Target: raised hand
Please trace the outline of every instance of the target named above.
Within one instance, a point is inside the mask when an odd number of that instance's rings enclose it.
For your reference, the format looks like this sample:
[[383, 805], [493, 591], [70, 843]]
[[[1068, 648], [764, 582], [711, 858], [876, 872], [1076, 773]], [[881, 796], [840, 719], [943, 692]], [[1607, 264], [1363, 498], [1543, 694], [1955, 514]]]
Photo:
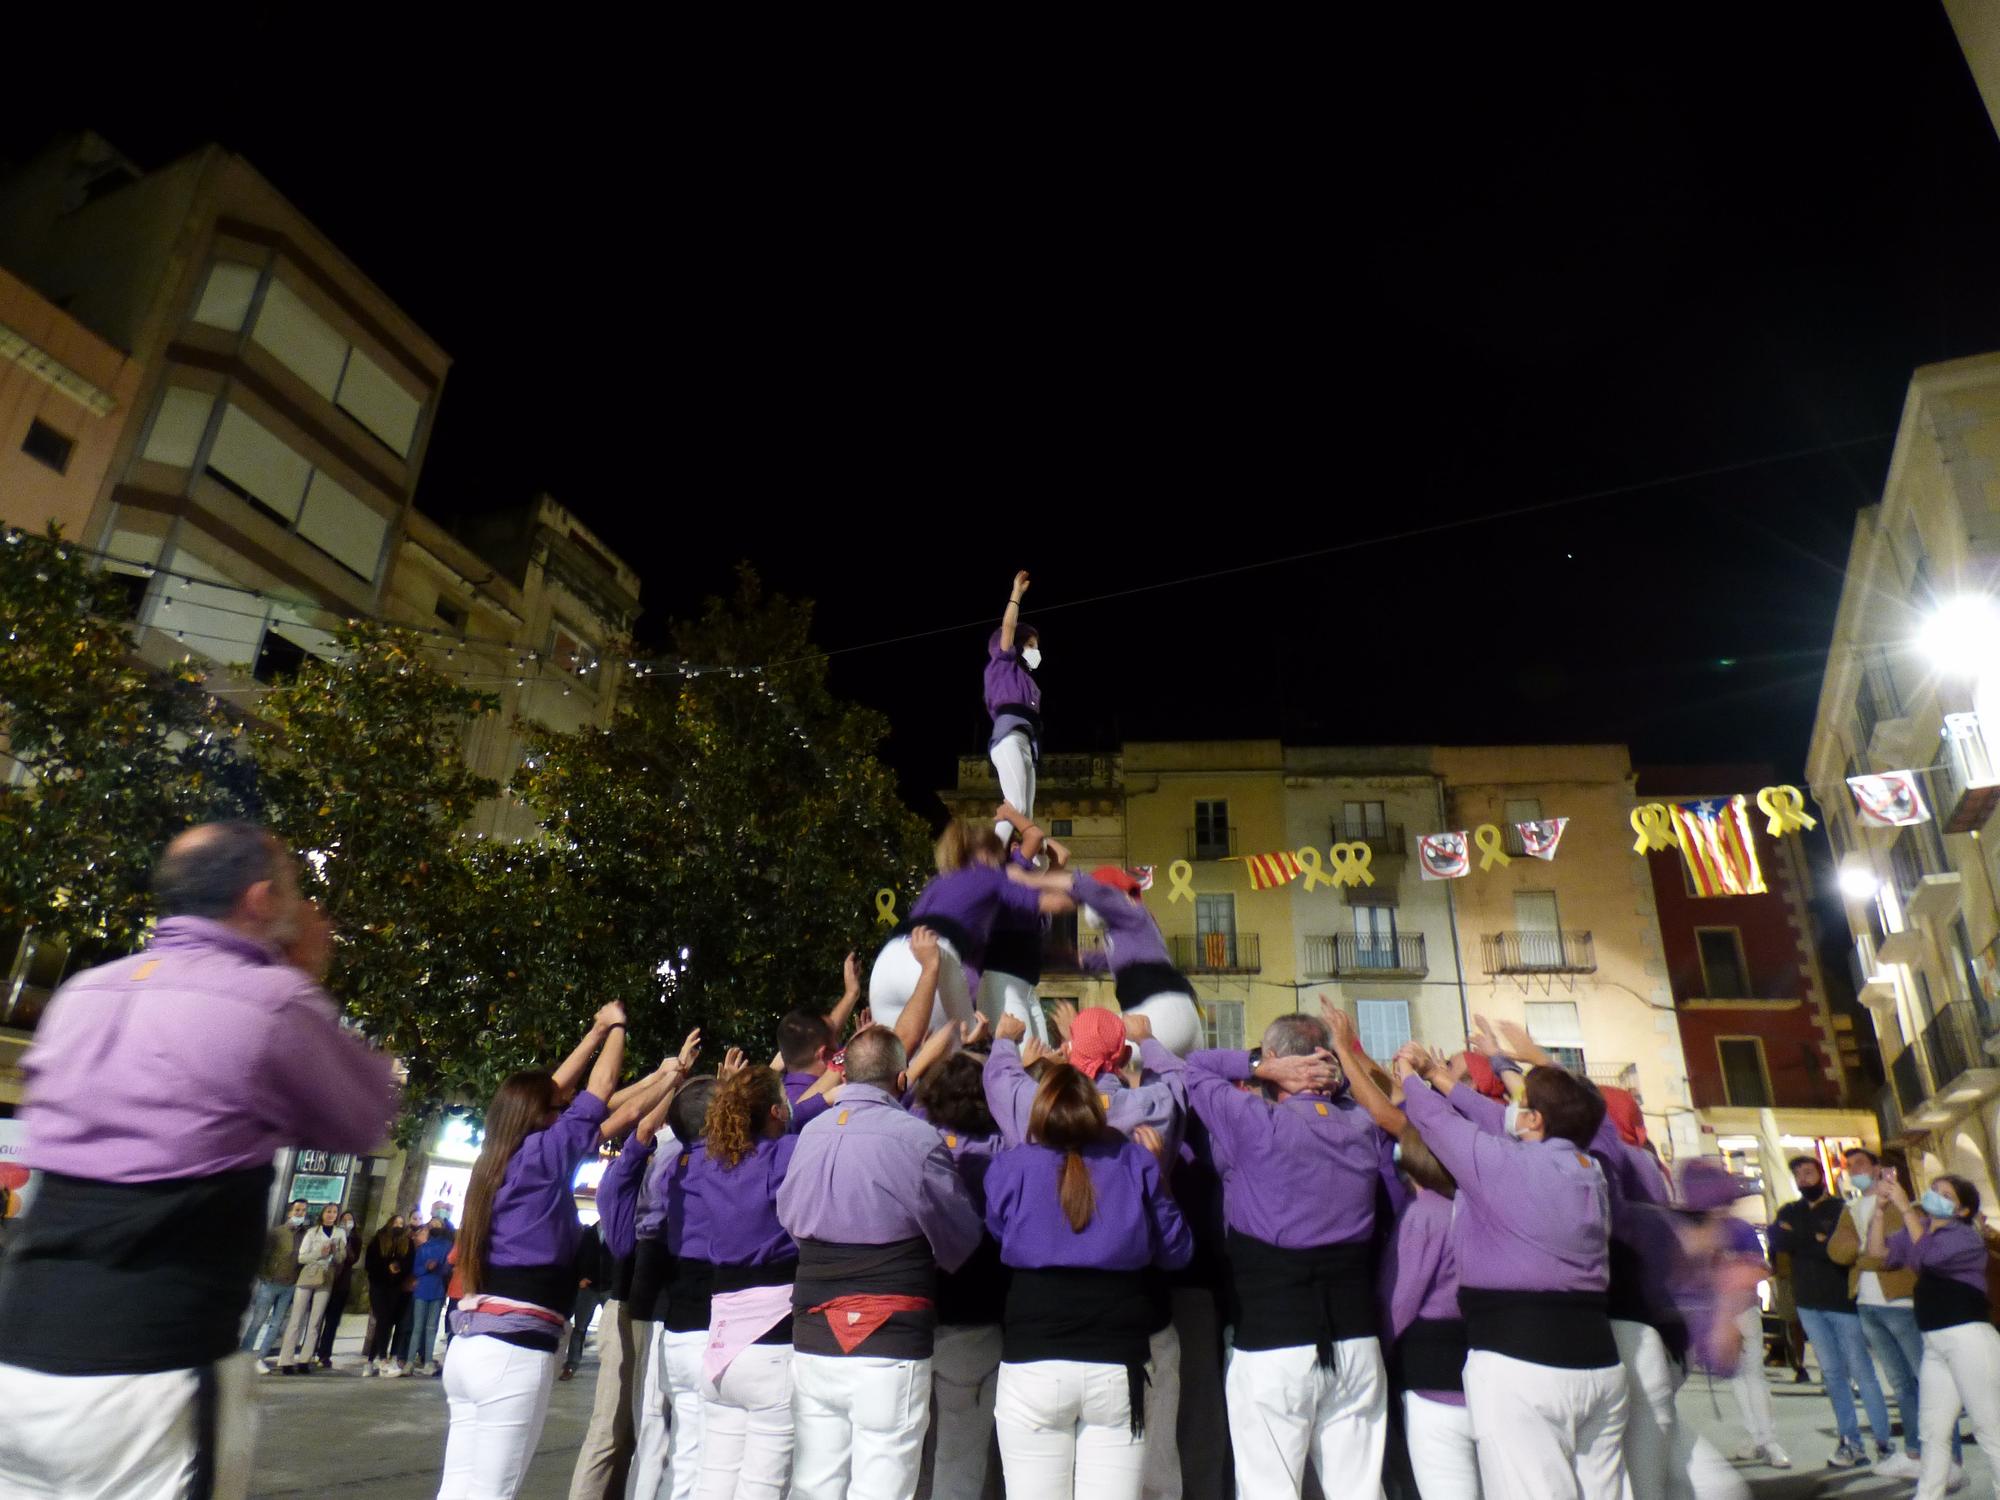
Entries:
[[1334, 1049], [1341, 1053], [1360, 1051], [1358, 1036], [1353, 1018], [1330, 998], [1323, 995], [1320, 1002], [1322, 1015], [1331, 1033]]
[[1025, 570], [1019, 570], [1015, 575], [1012, 587], [1012, 598], [1017, 603], [1028, 589], [1030, 585], [1030, 574]]
[[991, 1040], [993, 1033], [990, 1018], [983, 1013], [977, 1013], [970, 1030], [964, 1034], [963, 1045], [968, 1048], [977, 1047]]
[[941, 961], [939, 940], [935, 930], [919, 925], [913, 929], [909, 936], [909, 949], [924, 970], [935, 970]]
[[1073, 1024], [1077, 1014], [1077, 1008], [1073, 1002], [1065, 1000], [1055, 1002], [1051, 1009], [1050, 1016], [1052, 1025], [1059, 1036], [1066, 1042], [1070, 1038]]
[[861, 980], [857, 954], [851, 951], [845, 957], [843, 965], [843, 978], [846, 995], [858, 997], [861, 991]]
[[1151, 1125], [1141, 1124], [1134, 1129], [1132, 1139], [1154, 1155], [1163, 1168], [1167, 1165], [1167, 1149], [1165, 1141]]
[[1266, 1057], [1259, 1064], [1256, 1076], [1260, 1081], [1273, 1084], [1288, 1093], [1330, 1090], [1340, 1078], [1331, 1054], [1321, 1049], [1310, 1056]]
[[689, 1032], [677, 1055], [677, 1060], [683, 1073], [691, 1071], [699, 1057], [701, 1049], [701, 1032], [698, 1027]]
[[725, 1056], [718, 1070], [718, 1078], [725, 1080], [742, 1071], [747, 1062], [746, 1056], [740, 1047], [733, 1046], [727, 1049]]
[[863, 1007], [857, 1013], [853, 1029], [855, 1033], [868, 1029], [873, 1025], [872, 1008]]
[[1553, 1060], [1547, 1052], [1536, 1043], [1520, 1023], [1502, 1019], [1497, 1025], [1505, 1055], [1530, 1066], [1553, 1066]]
[[1475, 1031], [1467, 1037], [1467, 1048], [1489, 1059], [1501, 1053], [1502, 1049], [1501, 1042], [1494, 1032], [1492, 1024], [1484, 1015], [1474, 1015]]
[[961, 1025], [958, 1021], [947, 1021], [945, 1025], [930, 1033], [914, 1058], [910, 1059], [908, 1071], [912, 1083], [926, 1074], [948, 1054], [960, 1036]]
[[1068, 868], [1071, 856], [1066, 846], [1053, 837], [1045, 837], [1042, 842], [1042, 847], [1049, 853], [1051, 868], [1059, 870]]
[[1056, 1059], [1059, 1055], [1036, 1038], [1029, 1037], [1021, 1043], [1021, 1055], [1024, 1068], [1031, 1068], [1035, 1063], [1048, 1059]]
[[1020, 1043], [1027, 1033], [1026, 1022], [1018, 1016], [1010, 1013], [1002, 1016], [995, 1025], [994, 1034], [997, 1040]]
[[1154, 1034], [1149, 1017], [1144, 1014], [1135, 1012], [1125, 1012], [1122, 1017], [1126, 1036], [1128, 1040], [1135, 1043], [1152, 1038]]
[[621, 1002], [613, 1001], [601, 1007], [594, 1017], [594, 1027], [599, 1030], [608, 1030], [615, 1026], [626, 1024], [627, 1018], [626, 1009]]

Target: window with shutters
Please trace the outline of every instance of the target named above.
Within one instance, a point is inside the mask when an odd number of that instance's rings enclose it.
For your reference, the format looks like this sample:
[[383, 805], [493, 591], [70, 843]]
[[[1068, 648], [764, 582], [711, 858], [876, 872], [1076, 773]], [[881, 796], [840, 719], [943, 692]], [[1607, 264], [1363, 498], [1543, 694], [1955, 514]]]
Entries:
[[1408, 1002], [1400, 1000], [1362, 1000], [1355, 1001], [1356, 1026], [1364, 1051], [1378, 1063], [1386, 1066], [1398, 1050], [1412, 1039]]
[[1726, 1099], [1730, 1106], [1768, 1108], [1773, 1103], [1761, 1039], [1751, 1037], [1722, 1037], [1717, 1039], [1718, 1057], [1722, 1073]]

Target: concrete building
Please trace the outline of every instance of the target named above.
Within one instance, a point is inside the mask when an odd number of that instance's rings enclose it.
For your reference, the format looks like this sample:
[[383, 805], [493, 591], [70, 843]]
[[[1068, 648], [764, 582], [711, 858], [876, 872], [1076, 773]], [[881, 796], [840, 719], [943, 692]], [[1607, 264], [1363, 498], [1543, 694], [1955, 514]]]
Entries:
[[[1691, 1106], [1647, 865], [1631, 852], [1632, 769], [1622, 747], [1288, 747], [1274, 741], [1133, 743], [1112, 754], [1044, 757], [1036, 819], [1069, 844], [1080, 867], [1107, 862], [1153, 865], [1156, 884], [1147, 899], [1176, 962], [1195, 985], [1213, 1045], [1247, 1045], [1279, 1014], [1316, 1009], [1323, 994], [1349, 1008], [1371, 1053], [1386, 1059], [1405, 1039], [1457, 1050], [1474, 1013], [1522, 1021], [1542, 1044], [1595, 1079], [1637, 1090], [1666, 1149], [1685, 1154], [1704, 1145]], [[1554, 862], [1518, 857], [1456, 881], [1421, 880], [1413, 851], [1421, 834], [1559, 816], [1573, 819]], [[1329, 875], [1333, 844], [1366, 844], [1372, 884], [1335, 885], [1301, 878], [1262, 892], [1251, 888], [1244, 856], [1313, 849]], [[1075, 924], [1065, 921], [1052, 934], [1042, 996], [1112, 1004], [1111, 986], [1062, 965], [1075, 943]], [[989, 762], [969, 757], [960, 762], [958, 785], [940, 796], [955, 816], [988, 817], [998, 794]], [[1170, 866], [1189, 862], [1189, 899], [1174, 900]]]
[[0, 184], [0, 264], [136, 366], [139, 378], [78, 539], [120, 559], [109, 566], [130, 577], [142, 651], [157, 661], [194, 653], [220, 664], [243, 663], [263, 676], [326, 644], [325, 627], [340, 615], [381, 613], [387, 572], [409, 509], [449, 360], [440, 347], [242, 158], [211, 145], [144, 175], [97, 135], [68, 137]]
[[[1770, 836], [1762, 817], [1752, 820], [1753, 845], [1768, 891], [1759, 895], [1697, 897], [1681, 852], [1672, 848], [1647, 855], [1692, 1099], [1704, 1133], [1736, 1171], [1764, 1182], [1767, 1219], [1779, 1203], [1775, 1187], [1787, 1179], [1783, 1162], [1799, 1154], [1818, 1156], [1832, 1172], [1851, 1143], [1880, 1149], [1873, 1088], [1864, 1071], [1851, 992], [1839, 997], [1822, 968], [1803, 838]], [[1638, 793], [1646, 801], [1683, 802], [1747, 793], [1781, 780], [1767, 766], [1645, 767], [1638, 774]]]
[[[1919, 1175], [1956, 1170], [1993, 1192], [1995, 1131], [2000, 1124], [2000, 926], [1993, 813], [2000, 800], [1993, 728], [2000, 725], [2000, 641], [1992, 596], [2000, 580], [2000, 353], [1924, 367], [1911, 380], [1882, 500], [1858, 515], [1806, 767], [1836, 857], [1854, 949], [1858, 994], [1871, 1013], [1889, 1078], [1877, 1101], [1884, 1142], [1906, 1148]], [[1913, 772], [1932, 817], [1911, 827], [1862, 826], [1845, 778], [1888, 770]]]
[[518, 720], [533, 720], [563, 731], [610, 723], [625, 668], [611, 648], [628, 635], [639, 610], [638, 576], [567, 510], [545, 495], [526, 507], [479, 518], [467, 527], [477, 547], [413, 509], [407, 516], [386, 604], [391, 618], [440, 633], [432, 664], [463, 675], [468, 685], [499, 694], [502, 711], [471, 726], [465, 752], [473, 769], [502, 783], [503, 795], [479, 809], [471, 829], [478, 836], [519, 840], [539, 831], [533, 815], [504, 790], [522, 757]]
[[0, 268], [0, 523], [39, 530], [54, 522], [69, 536], [80, 539], [87, 529], [121, 435], [131, 415], [140, 377], [140, 366], [18, 278]]

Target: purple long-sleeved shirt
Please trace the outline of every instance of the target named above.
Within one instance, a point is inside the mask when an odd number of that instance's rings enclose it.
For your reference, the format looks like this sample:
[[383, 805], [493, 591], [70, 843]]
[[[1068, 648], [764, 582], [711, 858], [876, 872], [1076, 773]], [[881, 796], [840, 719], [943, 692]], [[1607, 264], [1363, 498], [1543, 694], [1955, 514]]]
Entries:
[[686, 1176], [686, 1190], [690, 1203], [690, 1214], [706, 1227], [709, 1261], [719, 1265], [759, 1265], [796, 1258], [798, 1249], [777, 1216], [776, 1200], [801, 1138], [788, 1134], [757, 1141], [751, 1153], [732, 1167], [725, 1167], [705, 1146], [693, 1154]]
[[578, 1168], [598, 1150], [601, 1126], [609, 1112], [605, 1101], [591, 1092], [580, 1093], [554, 1124], [526, 1135], [506, 1167], [493, 1204], [487, 1263], [496, 1266], [520, 1267], [568, 1264], [575, 1256], [583, 1235], [571, 1187]]
[[637, 1223], [645, 1175], [655, 1148], [635, 1135], [628, 1139], [616, 1159], [607, 1167], [596, 1194], [600, 1233], [606, 1247], [615, 1258], [633, 1254], [637, 1237]]
[[1404, 1109], [1430, 1148], [1458, 1182], [1453, 1238], [1462, 1285], [1504, 1291], [1600, 1292], [1608, 1287], [1609, 1189], [1597, 1161], [1563, 1139], [1528, 1143], [1484, 1130], [1436, 1092], [1419, 1084], [1408, 1088]]
[[1060, 1183], [1066, 1152], [1038, 1145], [1017, 1146], [998, 1155], [985, 1173], [986, 1225], [1000, 1245], [1003, 1263], [1021, 1269], [1072, 1268], [1114, 1270], [1177, 1269], [1187, 1264], [1194, 1245], [1187, 1223], [1167, 1190], [1153, 1153], [1122, 1137], [1093, 1143], [1080, 1152], [1096, 1193], [1093, 1216], [1081, 1231], [1073, 1229], [1060, 1204]]
[[278, 1148], [295, 1145], [355, 1153], [370, 1151], [384, 1139], [400, 1099], [390, 1060], [339, 1026], [337, 1006], [317, 984], [275, 950], [210, 919], [182, 916], [162, 920], [149, 947], [139, 954], [83, 972], [60, 987], [21, 1063], [26, 1080], [24, 1165], [101, 1182], [132, 1183], [207, 1176], [268, 1165]]
[[1985, 1241], [1977, 1229], [1962, 1221], [1935, 1223], [1919, 1240], [1913, 1240], [1907, 1230], [1900, 1230], [1886, 1239], [1884, 1263], [1888, 1269], [1924, 1272], [1961, 1282], [1984, 1293], [1987, 1289]]
[[[1385, 1271], [1392, 1277], [1386, 1306], [1390, 1345], [1417, 1320], [1455, 1320], [1460, 1317], [1458, 1264], [1452, 1235], [1453, 1201], [1434, 1191], [1415, 1193], [1398, 1216], [1393, 1253], [1385, 1258]], [[1463, 1406], [1463, 1392], [1423, 1390], [1418, 1393], [1440, 1403]]]
[[940, 1268], [956, 1271], [978, 1246], [982, 1224], [967, 1189], [936, 1128], [908, 1114], [896, 1099], [873, 1085], [847, 1083], [838, 1107], [813, 1120], [802, 1133], [777, 1199], [778, 1220], [796, 1241], [809, 1239], [838, 1244], [888, 1244], [921, 1236], [928, 1240]]
[[1086, 949], [1079, 953], [1079, 964], [1086, 970], [1109, 969], [1114, 975], [1135, 964], [1168, 964], [1168, 948], [1155, 920], [1142, 904], [1116, 889], [1103, 884], [1088, 875], [1078, 874], [1072, 880], [1072, 898], [1101, 918], [1104, 931], [1104, 948], [1097, 950]]
[[1017, 729], [1027, 731], [1032, 739], [1035, 732], [1027, 720], [1017, 715], [999, 713], [1003, 705], [1022, 704], [1039, 714], [1041, 697], [1039, 686], [1021, 658], [1019, 645], [1020, 631], [1016, 633], [1017, 645], [1012, 648], [1002, 648], [1000, 631], [996, 629], [989, 638], [989, 661], [984, 671], [983, 694], [986, 709], [993, 722], [989, 746]]
[[986, 945], [999, 913], [1005, 909], [1023, 918], [1040, 918], [1040, 893], [1032, 887], [1011, 880], [1003, 869], [976, 863], [938, 876], [929, 881], [910, 910], [910, 920], [921, 924], [927, 917], [947, 919], [965, 930], [975, 951], [958, 954], [962, 962], [975, 969], [981, 965]]
[[[1112, 1127], [1128, 1137], [1141, 1125], [1152, 1126], [1168, 1144], [1170, 1158], [1178, 1154], [1188, 1106], [1185, 1073], [1181, 1060], [1153, 1038], [1144, 1039], [1139, 1049], [1145, 1070], [1140, 1087], [1128, 1089], [1116, 1073], [1106, 1072], [1094, 1080]], [[1024, 1144], [1038, 1083], [1023, 1068], [1017, 1043], [1000, 1039], [993, 1044], [983, 1074], [988, 1105], [1008, 1146]]]
[[1207, 1128], [1224, 1191], [1224, 1217], [1228, 1227], [1279, 1248], [1300, 1249], [1367, 1241], [1374, 1228], [1376, 1186], [1388, 1168], [1393, 1143], [1350, 1098], [1300, 1093], [1274, 1105], [1260, 1093], [1241, 1092], [1233, 1083], [1253, 1077], [1248, 1052], [1203, 1050], [1187, 1057], [1187, 1090], [1192, 1106]]

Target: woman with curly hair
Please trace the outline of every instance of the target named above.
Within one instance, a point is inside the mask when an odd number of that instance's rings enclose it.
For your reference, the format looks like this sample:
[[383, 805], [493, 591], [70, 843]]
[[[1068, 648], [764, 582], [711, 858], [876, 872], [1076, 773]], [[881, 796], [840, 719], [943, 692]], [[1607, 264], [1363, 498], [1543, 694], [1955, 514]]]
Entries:
[[719, 1084], [707, 1111], [705, 1140], [694, 1152], [685, 1177], [690, 1227], [707, 1242], [711, 1274], [709, 1342], [703, 1361], [700, 1500], [777, 1500], [787, 1489], [792, 1461], [792, 1302], [799, 1250], [777, 1219], [775, 1202], [800, 1137], [789, 1132], [790, 1112], [781, 1075], [770, 1068], [743, 1068]]

